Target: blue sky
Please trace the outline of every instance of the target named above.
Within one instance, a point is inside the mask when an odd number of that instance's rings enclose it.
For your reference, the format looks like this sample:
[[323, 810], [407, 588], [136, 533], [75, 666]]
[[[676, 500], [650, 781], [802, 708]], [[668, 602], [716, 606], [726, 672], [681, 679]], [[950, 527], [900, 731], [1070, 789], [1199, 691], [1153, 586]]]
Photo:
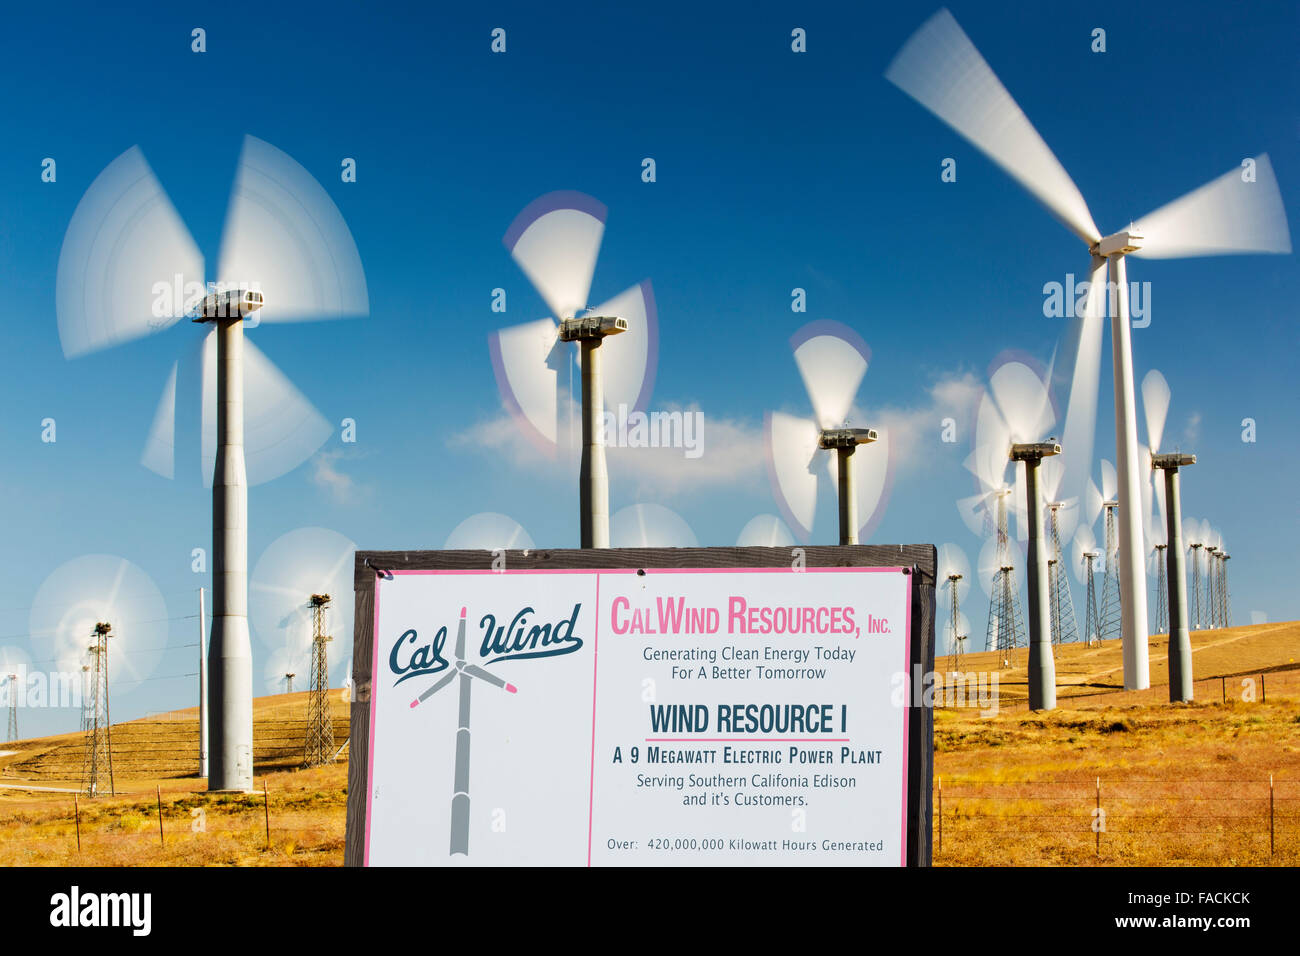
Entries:
[[[54, 310], [55, 271], [65, 228], [87, 185], [116, 156], [138, 143], [210, 263], [214, 263], [241, 138], [249, 132], [288, 152], [324, 185], [350, 226], [366, 272], [372, 313], [364, 320], [259, 327], [256, 340], [332, 424], [355, 418], [358, 442], [328, 441], [317, 459], [251, 493], [250, 564], [278, 537], [303, 525], [331, 528], [366, 548], [437, 548], [463, 518], [498, 510], [520, 521], [540, 546], [576, 546], [576, 488], [563, 470], [535, 466], [506, 427], [486, 345], [490, 331], [548, 314], [500, 239], [525, 204], [556, 188], [589, 192], [610, 209], [591, 301], [652, 279], [661, 333], [653, 408], [697, 405], [706, 415], [705, 447], [737, 449], [736, 464], [636, 480], [634, 463], [613, 465], [612, 508], [655, 500], [682, 514], [702, 544], [730, 545], [750, 517], [777, 510], [758, 447], [764, 411], [809, 409], [787, 340], [806, 321], [829, 318], [853, 326], [873, 349], [858, 406], [909, 423], [911, 442], [872, 542], [957, 542], [974, 563], [981, 543], [962, 525], [953, 502], [973, 492], [966, 425], [956, 445], [939, 441], [943, 397], [984, 381], [991, 361], [1010, 348], [1047, 362], [1064, 328], [1042, 314], [1042, 284], [1087, 269], [1081, 244], [996, 167], [881, 77], [892, 55], [936, 5], [927, 3], [607, 6], [499, 4], [486, 11], [183, 3], [152, 13], [90, 5], [28, 6], [8, 12], [0, 66], [6, 148], [0, 152], [0, 284], [7, 307], [0, 437], [6, 547], [0, 550], [0, 643], [44, 660], [44, 636], [28, 634], [35, 594], [58, 566], [87, 553], [117, 554], [142, 568], [163, 594], [170, 623], [159, 679], [192, 671], [194, 590], [208, 581], [190, 570], [190, 549], [210, 544], [210, 503], [186, 452], [198, 442], [182, 433], [175, 482], [140, 467], [140, 452], [166, 372], [188, 342], [179, 331], [70, 361], [61, 352]], [[1291, 218], [1300, 206], [1294, 4], [981, 4], [956, 2], [953, 12], [1077, 183], [1105, 233], [1267, 150]], [[1239, 623], [1257, 609], [1273, 620], [1300, 617], [1294, 571], [1297, 269], [1290, 255], [1132, 262], [1129, 278], [1153, 283], [1152, 326], [1133, 332], [1137, 376], [1158, 367], [1174, 394], [1166, 433], [1201, 457], [1184, 478], [1184, 514], [1210, 519], [1233, 550], [1233, 608]], [[113, 699], [123, 718], [192, 704], [192, 679], [149, 680]], [[1114, 456], [1109, 362], [1103, 361], [1097, 453]], [[76, 728], [74, 712], [24, 715], [24, 734]], [[967, 607], [977, 643], [983, 644], [984, 597], [975, 590]], [[489, 53], [491, 28], [507, 29], [508, 53]], [[357, 159], [358, 182], [339, 182], [341, 158]], [[190, 29], [206, 28], [208, 53], [190, 52]], [[808, 313], [790, 312], [791, 288], [807, 289]], [[939, 162], [956, 158], [958, 182], [940, 183]], [[792, 28], [807, 29], [808, 53], [790, 52]], [[508, 314], [489, 310], [493, 288], [507, 289]], [[1107, 53], [1090, 52], [1090, 31], [1107, 29]], [[827, 498], [817, 520], [827, 543], [834, 526]], [[57, 183], [40, 181], [42, 158], [57, 159]], [[657, 183], [640, 181], [642, 158], [656, 159]], [[1257, 420], [1258, 441], [1241, 442], [1242, 418]], [[57, 443], [41, 442], [42, 419], [57, 420]], [[477, 425], [493, 440], [478, 449], [465, 436]]]

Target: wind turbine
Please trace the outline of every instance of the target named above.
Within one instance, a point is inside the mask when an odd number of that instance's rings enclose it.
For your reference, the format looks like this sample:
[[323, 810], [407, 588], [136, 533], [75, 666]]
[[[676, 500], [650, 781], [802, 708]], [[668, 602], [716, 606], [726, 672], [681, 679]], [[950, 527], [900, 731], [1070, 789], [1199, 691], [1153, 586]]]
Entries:
[[455, 751], [455, 767], [451, 816], [450, 854], [469, 855], [469, 818], [470, 808], [469, 785], [471, 680], [478, 679], [513, 694], [517, 693], [516, 687], [477, 665], [469, 664], [465, 661], [467, 607], [461, 608], [454, 653], [454, 666], [441, 678], [413, 700], [410, 705], [413, 709], [459, 677], [458, 726]]
[[1141, 219], [1138, 225], [1104, 237], [1097, 228], [1078, 188], [947, 9], [940, 9], [908, 39], [887, 69], [885, 77], [936, 115], [1015, 179], [1087, 245], [1091, 256], [1088, 299], [1070, 334], [1074, 344], [1072, 378], [1063, 442], [1068, 455], [1066, 495], [1079, 495], [1092, 460], [1102, 330], [1099, 289], [1109, 279], [1116, 422], [1125, 689], [1149, 687], [1145, 575], [1140, 504], [1143, 475], [1138, 453], [1126, 267], [1126, 255], [1163, 258], [1252, 253], [1290, 253], [1291, 244], [1279, 191], [1267, 154], [1250, 161], [1248, 170], [1235, 169]]
[[948, 653], [952, 670], [959, 671], [965, 643], [969, 636], [969, 624], [966, 614], [960, 610], [960, 603], [969, 591], [970, 583], [970, 567], [964, 551], [954, 543], [944, 543], [938, 547], [937, 555], [936, 580], [940, 588], [948, 589], [950, 606], [949, 620], [945, 623], [943, 631], [948, 640]]
[[611, 539], [614, 547], [627, 548], [646, 548], [697, 547], [698, 543], [696, 536], [686, 521], [675, 512], [665, 506], [653, 503], [643, 503], [628, 506], [617, 512], [611, 520]]
[[[580, 528], [582, 548], [609, 547], [608, 478], [604, 446], [605, 405], [643, 411], [652, 388], [657, 347], [657, 319], [652, 287], [647, 279], [591, 310], [586, 306], [607, 216], [606, 207], [588, 195], [568, 191], [546, 194], [528, 205], [510, 226], [502, 242], [555, 316], [501, 330], [489, 335], [489, 346], [499, 390], [508, 410], [527, 435], [550, 452], [560, 443], [560, 372], [567, 370], [570, 395], [562, 408], [572, 414], [572, 342], [578, 345], [581, 386]], [[614, 334], [621, 338], [611, 354], [605, 355], [603, 340]], [[570, 421], [565, 444], [572, 444], [574, 431]]]
[[744, 526], [738, 536], [736, 543], [738, 547], [791, 547], [795, 545], [795, 539], [786, 523], [775, 515], [763, 514], [754, 517]]
[[[849, 415], [860, 384], [869, 366], [871, 351], [860, 335], [840, 323], [822, 320], [803, 326], [791, 339], [791, 348], [814, 411], [813, 420], [778, 412], [768, 413], [765, 425], [769, 474], [780, 509], [791, 526], [806, 540], [812, 535], [819, 485], [818, 466], [825, 467], [838, 494], [839, 544], [857, 544], [861, 530], [877, 521], [887, 494], [891, 455], [888, 434], [883, 430], [850, 426]], [[875, 449], [858, 451], [858, 445], [876, 443]], [[834, 451], [819, 462], [821, 451]]]
[[[203, 285], [203, 258], [137, 146], [121, 155], [91, 184], [69, 224], [59, 262], [57, 305], [60, 335], [66, 356], [73, 357], [167, 329], [183, 317], [215, 326], [203, 343], [202, 461], [213, 487], [213, 585], [212, 634], [208, 649], [211, 749], [209, 789], [246, 791], [252, 788], [252, 663], [247, 611], [247, 487], [250, 480], [267, 481], [302, 463], [327, 439], [332, 429], [299, 392], [243, 336], [254, 312], [261, 321], [294, 321], [366, 315], [369, 301], [359, 257], [347, 225], [324, 189], [287, 154], [249, 135], [244, 140], [225, 222], [215, 285]], [[141, 462], [169, 478], [174, 470], [177, 363], [173, 363]]]
[[522, 526], [507, 515], [494, 512], [484, 512], [470, 516], [456, 526], [443, 544], [444, 550], [531, 550], [535, 546], [533, 540]]

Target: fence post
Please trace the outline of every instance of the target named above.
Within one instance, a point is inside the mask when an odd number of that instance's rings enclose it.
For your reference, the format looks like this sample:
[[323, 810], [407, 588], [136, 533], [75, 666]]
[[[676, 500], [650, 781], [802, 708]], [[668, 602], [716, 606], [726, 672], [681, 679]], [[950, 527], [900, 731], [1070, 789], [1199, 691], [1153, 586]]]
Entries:
[[941, 776], [937, 778], [938, 786], [938, 852], [942, 853], [943, 817], [942, 786], [942, 780]]
[[1100, 857], [1101, 821], [1102, 817], [1100, 811], [1101, 806], [1100, 785], [1099, 775], [1096, 779], [1096, 804], [1097, 812], [1094, 821], [1094, 826], [1096, 834], [1096, 855]]
[[1275, 849], [1274, 810], [1274, 787], [1273, 774], [1270, 773], [1269, 785], [1270, 787], [1270, 857], [1274, 857]]
[[159, 823], [160, 845], [165, 846], [165, 841], [163, 829], [163, 822], [160, 791], [160, 785], [156, 787], [157, 802], [157, 806], [159, 817]]
[[81, 850], [81, 844], [79, 818], [79, 802], [78, 795], [74, 793], [74, 812], [76, 823], [76, 829], [77, 847], [79, 853]]
[[1260, 676], [1261, 698], [1261, 703], [1266, 702], [1265, 677], [1262, 672]]
[[266, 842], [268, 851], [271, 846], [269, 831], [269, 795], [267, 782], [264, 777], [263, 786], [264, 784], [264, 805], [266, 836]]
[[1221, 677], [1222, 701], [1226, 705], [1226, 677]]

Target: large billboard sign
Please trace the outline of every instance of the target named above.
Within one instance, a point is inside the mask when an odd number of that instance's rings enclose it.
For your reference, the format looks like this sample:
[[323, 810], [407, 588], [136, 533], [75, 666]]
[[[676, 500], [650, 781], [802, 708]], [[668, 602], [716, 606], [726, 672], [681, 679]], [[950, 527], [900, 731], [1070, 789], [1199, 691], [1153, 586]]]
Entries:
[[732, 548], [561, 552], [446, 552], [359, 553], [355, 661], [368, 661], [369, 673], [355, 673], [347, 862], [371, 865], [904, 865], [928, 862], [928, 832], [930, 722], [898, 689], [932, 662], [933, 548], [922, 563], [871, 564], [895, 548], [751, 549]]

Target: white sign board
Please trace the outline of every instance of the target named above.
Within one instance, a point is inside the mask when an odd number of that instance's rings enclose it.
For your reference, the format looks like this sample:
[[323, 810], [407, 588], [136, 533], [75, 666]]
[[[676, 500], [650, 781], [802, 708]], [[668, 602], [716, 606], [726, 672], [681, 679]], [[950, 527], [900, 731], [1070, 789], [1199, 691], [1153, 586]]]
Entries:
[[900, 568], [841, 568], [700, 570], [399, 571], [376, 584], [365, 854], [367, 865], [779, 865], [800, 864], [905, 865], [906, 859], [908, 712], [896, 690], [910, 660], [910, 577]]

